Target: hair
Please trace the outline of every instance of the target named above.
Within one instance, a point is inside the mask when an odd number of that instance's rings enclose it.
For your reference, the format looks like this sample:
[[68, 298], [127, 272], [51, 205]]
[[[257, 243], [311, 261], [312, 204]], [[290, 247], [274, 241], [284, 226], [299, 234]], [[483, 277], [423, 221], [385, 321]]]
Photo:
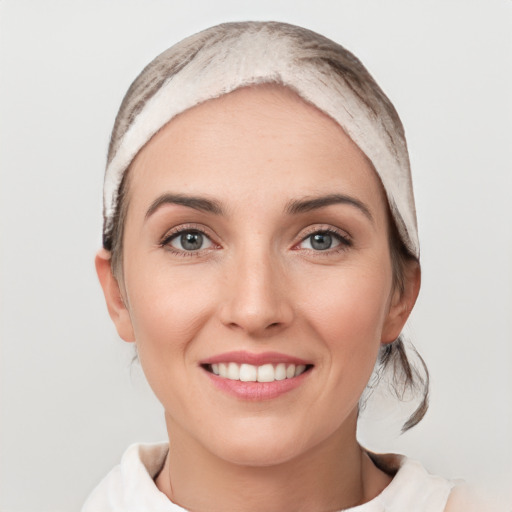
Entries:
[[[390, 387], [394, 395], [402, 401], [407, 394], [415, 395], [420, 397], [419, 404], [401, 428], [403, 433], [413, 427], [421, 421], [427, 412], [429, 404], [429, 373], [425, 362], [413, 345], [409, 342], [409, 353], [417, 360], [413, 363], [409, 358], [403, 336], [401, 335], [392, 343], [382, 345], [378, 358], [375, 370], [377, 384], [385, 374], [391, 373]], [[405, 271], [407, 266], [411, 264], [419, 264], [419, 260], [408, 251], [399, 236], [398, 231], [390, 215], [388, 215], [390, 227], [389, 243], [393, 277], [393, 285], [400, 293], [404, 293], [405, 287]]]
[[[160, 88], [193, 60], [203, 47], [221, 44], [224, 48], [227, 40], [234, 38], [244, 31], [262, 26], [285, 37], [293, 39], [298, 58], [313, 64], [321, 75], [328, 73], [342, 78], [356, 95], [374, 114], [376, 121], [384, 125], [384, 132], [388, 143], [396, 146], [406, 144], [403, 126], [393, 105], [358, 59], [346, 49], [321, 35], [303, 28], [277, 22], [244, 22], [240, 23], [226, 23], [200, 33], [182, 42], [177, 50], [173, 47], [161, 54], [145, 67], [128, 89], [117, 114], [110, 141], [107, 160], [107, 165], [112, 161], [125, 135], [147, 102], [158, 92]], [[402, 433], [420, 422], [428, 408], [429, 386], [429, 374], [425, 363], [414, 347], [409, 350], [413, 353], [408, 355], [403, 339], [401, 335], [394, 342], [381, 347], [375, 370], [378, 380], [386, 373], [392, 373], [391, 388], [396, 397], [402, 400], [407, 392], [420, 396], [419, 405], [403, 426]], [[121, 285], [123, 281], [123, 245], [124, 231], [129, 202], [130, 166], [123, 173], [118, 189], [112, 219], [108, 219], [104, 211], [103, 247], [111, 252], [111, 266], [113, 274]], [[394, 287], [403, 293], [407, 265], [420, 263], [407, 247], [401, 235], [404, 226], [396, 226], [401, 219], [391, 213], [393, 206], [388, 196], [389, 242]], [[408, 356], [414, 355], [417, 360], [414, 365]], [[280, 84], [279, 79], [274, 79], [275, 83]], [[273, 83], [269, 78], [266, 83]]]

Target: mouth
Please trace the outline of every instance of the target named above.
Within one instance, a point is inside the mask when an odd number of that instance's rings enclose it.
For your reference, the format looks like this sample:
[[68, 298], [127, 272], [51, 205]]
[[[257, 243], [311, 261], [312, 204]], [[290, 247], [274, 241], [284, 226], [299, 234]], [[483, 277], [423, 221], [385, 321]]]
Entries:
[[276, 381], [282, 381], [298, 377], [311, 369], [314, 365], [310, 364], [277, 363], [277, 364], [268, 363], [260, 365], [256, 365], [245, 363], [240, 363], [232, 362], [225, 362], [206, 364], [200, 365], [208, 372], [221, 378], [235, 381], [269, 383]]
[[303, 385], [315, 365], [300, 358], [272, 352], [257, 354], [241, 351], [236, 351], [217, 355], [200, 362], [200, 366], [213, 385], [220, 390], [243, 400], [255, 401], [273, 399], [285, 394]]

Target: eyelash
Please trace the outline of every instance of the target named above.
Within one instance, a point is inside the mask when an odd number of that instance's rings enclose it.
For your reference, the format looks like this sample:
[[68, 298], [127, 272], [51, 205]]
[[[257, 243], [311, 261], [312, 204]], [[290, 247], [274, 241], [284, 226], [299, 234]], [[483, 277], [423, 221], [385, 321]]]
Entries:
[[[198, 226], [192, 225], [185, 225], [174, 229], [163, 237], [158, 246], [166, 249], [173, 254], [178, 256], [187, 257], [199, 256], [204, 251], [210, 248], [187, 251], [176, 249], [171, 245], [172, 241], [186, 233], [198, 233], [205, 237], [215, 246], [219, 247], [206, 232], [205, 230]], [[354, 244], [348, 235], [330, 227], [320, 228], [314, 227], [301, 238], [300, 242], [294, 245], [293, 249], [298, 250], [298, 246], [314, 235], [319, 234], [327, 234], [333, 236], [340, 244], [334, 247], [323, 250], [307, 249], [303, 249], [309, 252], [318, 255], [326, 256], [330, 254], [334, 254], [345, 251]]]
[[353, 245], [353, 243], [350, 237], [347, 233], [339, 231], [331, 227], [319, 228], [318, 226], [310, 229], [301, 239], [299, 243], [293, 247], [296, 247], [301, 244], [314, 235], [319, 234], [327, 234], [332, 236], [339, 242], [338, 246], [324, 250], [304, 249], [305, 250], [316, 255], [322, 256], [326, 256], [345, 251]]
[[213, 241], [211, 236], [207, 234], [205, 230], [199, 226], [191, 225], [185, 225], [174, 229], [164, 235], [158, 246], [166, 249], [174, 255], [185, 257], [190, 257], [199, 256], [201, 252], [209, 249], [201, 249], [188, 251], [176, 249], [170, 244], [173, 240], [187, 233], [196, 233], [200, 234], [211, 241], [212, 245], [219, 247]]

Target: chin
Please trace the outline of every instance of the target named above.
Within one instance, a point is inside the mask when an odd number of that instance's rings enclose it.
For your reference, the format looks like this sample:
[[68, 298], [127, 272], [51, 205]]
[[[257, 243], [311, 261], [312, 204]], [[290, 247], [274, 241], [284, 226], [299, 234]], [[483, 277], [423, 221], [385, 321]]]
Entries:
[[245, 466], [263, 467], [283, 464], [300, 456], [316, 443], [309, 438], [303, 427], [294, 429], [279, 422], [270, 425], [266, 422], [258, 422], [252, 418], [246, 428], [228, 429], [224, 430], [223, 435], [216, 437], [214, 445], [210, 445], [209, 450], [221, 459], [234, 464]]

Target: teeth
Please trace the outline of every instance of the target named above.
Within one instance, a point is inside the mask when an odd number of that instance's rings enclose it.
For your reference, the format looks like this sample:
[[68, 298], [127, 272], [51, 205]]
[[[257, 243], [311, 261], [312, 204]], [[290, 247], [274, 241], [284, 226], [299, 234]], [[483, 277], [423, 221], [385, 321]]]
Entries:
[[212, 373], [226, 379], [235, 380], [239, 380], [245, 382], [270, 382], [293, 378], [302, 374], [306, 369], [306, 365], [299, 365], [280, 363], [276, 365], [266, 364], [260, 366], [256, 366], [248, 364], [238, 364], [233, 362], [225, 363], [212, 364], [211, 369]]
[[[239, 380], [247, 382], [253, 382], [257, 380], [257, 367], [247, 364], [242, 364], [240, 367], [239, 376], [240, 376]], [[236, 363], [229, 363], [232, 364], [238, 366]], [[229, 379], [229, 375], [226, 377]], [[231, 379], [233, 380], [237, 380], [239, 379]]]
[[260, 382], [273, 382], [275, 379], [274, 374], [275, 374], [273, 365], [271, 364], [264, 364], [266, 365], [259, 366], [257, 370], [257, 381]]
[[284, 363], [280, 363], [276, 366], [274, 376], [275, 380], [282, 380], [286, 379], [286, 366]]
[[306, 367], [305, 365], [297, 365], [295, 369], [295, 376], [298, 376], [305, 371]]
[[228, 364], [227, 373], [227, 378], [231, 380], [239, 380], [240, 378], [240, 368], [238, 364], [231, 362]]

